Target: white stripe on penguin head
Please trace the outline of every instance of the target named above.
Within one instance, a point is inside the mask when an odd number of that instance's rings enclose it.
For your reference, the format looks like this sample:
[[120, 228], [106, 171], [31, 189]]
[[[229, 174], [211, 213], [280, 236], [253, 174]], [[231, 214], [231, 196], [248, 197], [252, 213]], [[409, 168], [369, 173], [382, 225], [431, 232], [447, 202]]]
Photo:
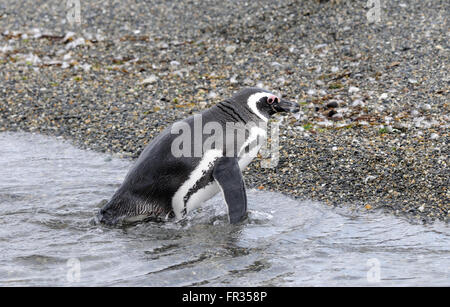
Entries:
[[252, 112], [260, 118], [266, 122], [268, 121], [268, 117], [267, 119], [263, 114], [261, 114], [256, 105], [259, 100], [264, 97], [267, 97], [272, 94], [265, 92], [258, 92], [260, 93], [256, 93], [250, 96], [247, 101], [247, 104]]

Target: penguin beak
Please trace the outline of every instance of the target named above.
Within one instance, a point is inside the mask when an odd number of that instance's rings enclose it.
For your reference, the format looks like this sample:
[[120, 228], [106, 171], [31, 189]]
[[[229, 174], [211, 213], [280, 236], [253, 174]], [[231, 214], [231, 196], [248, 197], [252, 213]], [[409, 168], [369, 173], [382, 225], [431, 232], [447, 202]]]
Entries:
[[282, 99], [280, 99], [278, 103], [274, 106], [276, 111], [279, 112], [288, 112], [295, 113], [299, 112], [300, 108], [298, 104]]

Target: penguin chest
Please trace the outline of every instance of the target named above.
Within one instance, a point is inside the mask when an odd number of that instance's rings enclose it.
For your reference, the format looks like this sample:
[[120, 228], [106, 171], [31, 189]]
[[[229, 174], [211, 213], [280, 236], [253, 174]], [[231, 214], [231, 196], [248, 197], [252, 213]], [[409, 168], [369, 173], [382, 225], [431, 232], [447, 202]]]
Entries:
[[190, 211], [198, 207], [203, 202], [209, 199], [219, 192], [219, 188], [216, 182], [212, 179], [211, 174], [216, 160], [222, 156], [222, 151], [217, 149], [213, 149], [206, 152], [200, 161], [191, 173], [186, 181], [181, 185], [172, 198], [172, 207], [177, 219], [181, 219]]
[[[218, 149], [211, 149], [206, 152], [200, 161], [191, 173], [186, 181], [181, 185], [172, 198], [172, 207], [177, 219], [181, 219], [190, 211], [200, 206], [202, 202], [206, 201], [212, 197], [220, 191], [218, 184], [212, 178], [212, 173], [216, 160], [223, 156], [223, 151]], [[266, 131], [258, 127], [252, 127], [249, 136], [238, 149], [236, 154], [241, 172], [255, 158], [266, 136]]]

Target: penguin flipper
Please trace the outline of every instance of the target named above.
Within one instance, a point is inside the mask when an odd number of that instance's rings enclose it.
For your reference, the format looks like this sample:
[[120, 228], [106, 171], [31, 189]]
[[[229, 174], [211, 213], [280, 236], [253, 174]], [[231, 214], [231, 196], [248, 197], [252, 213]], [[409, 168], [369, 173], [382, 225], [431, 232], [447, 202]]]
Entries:
[[237, 158], [233, 157], [222, 157], [217, 162], [213, 171], [213, 177], [220, 187], [223, 193], [228, 208], [228, 212], [230, 223], [233, 224], [237, 223], [243, 219], [247, 210], [247, 200], [245, 186], [238, 162]]

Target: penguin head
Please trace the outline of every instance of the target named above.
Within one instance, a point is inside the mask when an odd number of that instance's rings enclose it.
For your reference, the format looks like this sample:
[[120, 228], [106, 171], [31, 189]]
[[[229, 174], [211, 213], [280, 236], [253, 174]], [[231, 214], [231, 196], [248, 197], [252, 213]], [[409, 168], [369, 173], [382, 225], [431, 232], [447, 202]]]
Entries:
[[234, 100], [245, 104], [245, 107], [251, 111], [255, 115], [261, 119], [267, 121], [269, 117], [276, 113], [283, 112], [288, 112], [295, 113], [299, 111], [299, 105], [296, 103], [290, 102], [266, 90], [259, 88], [247, 88], [237, 93], [233, 98]]

